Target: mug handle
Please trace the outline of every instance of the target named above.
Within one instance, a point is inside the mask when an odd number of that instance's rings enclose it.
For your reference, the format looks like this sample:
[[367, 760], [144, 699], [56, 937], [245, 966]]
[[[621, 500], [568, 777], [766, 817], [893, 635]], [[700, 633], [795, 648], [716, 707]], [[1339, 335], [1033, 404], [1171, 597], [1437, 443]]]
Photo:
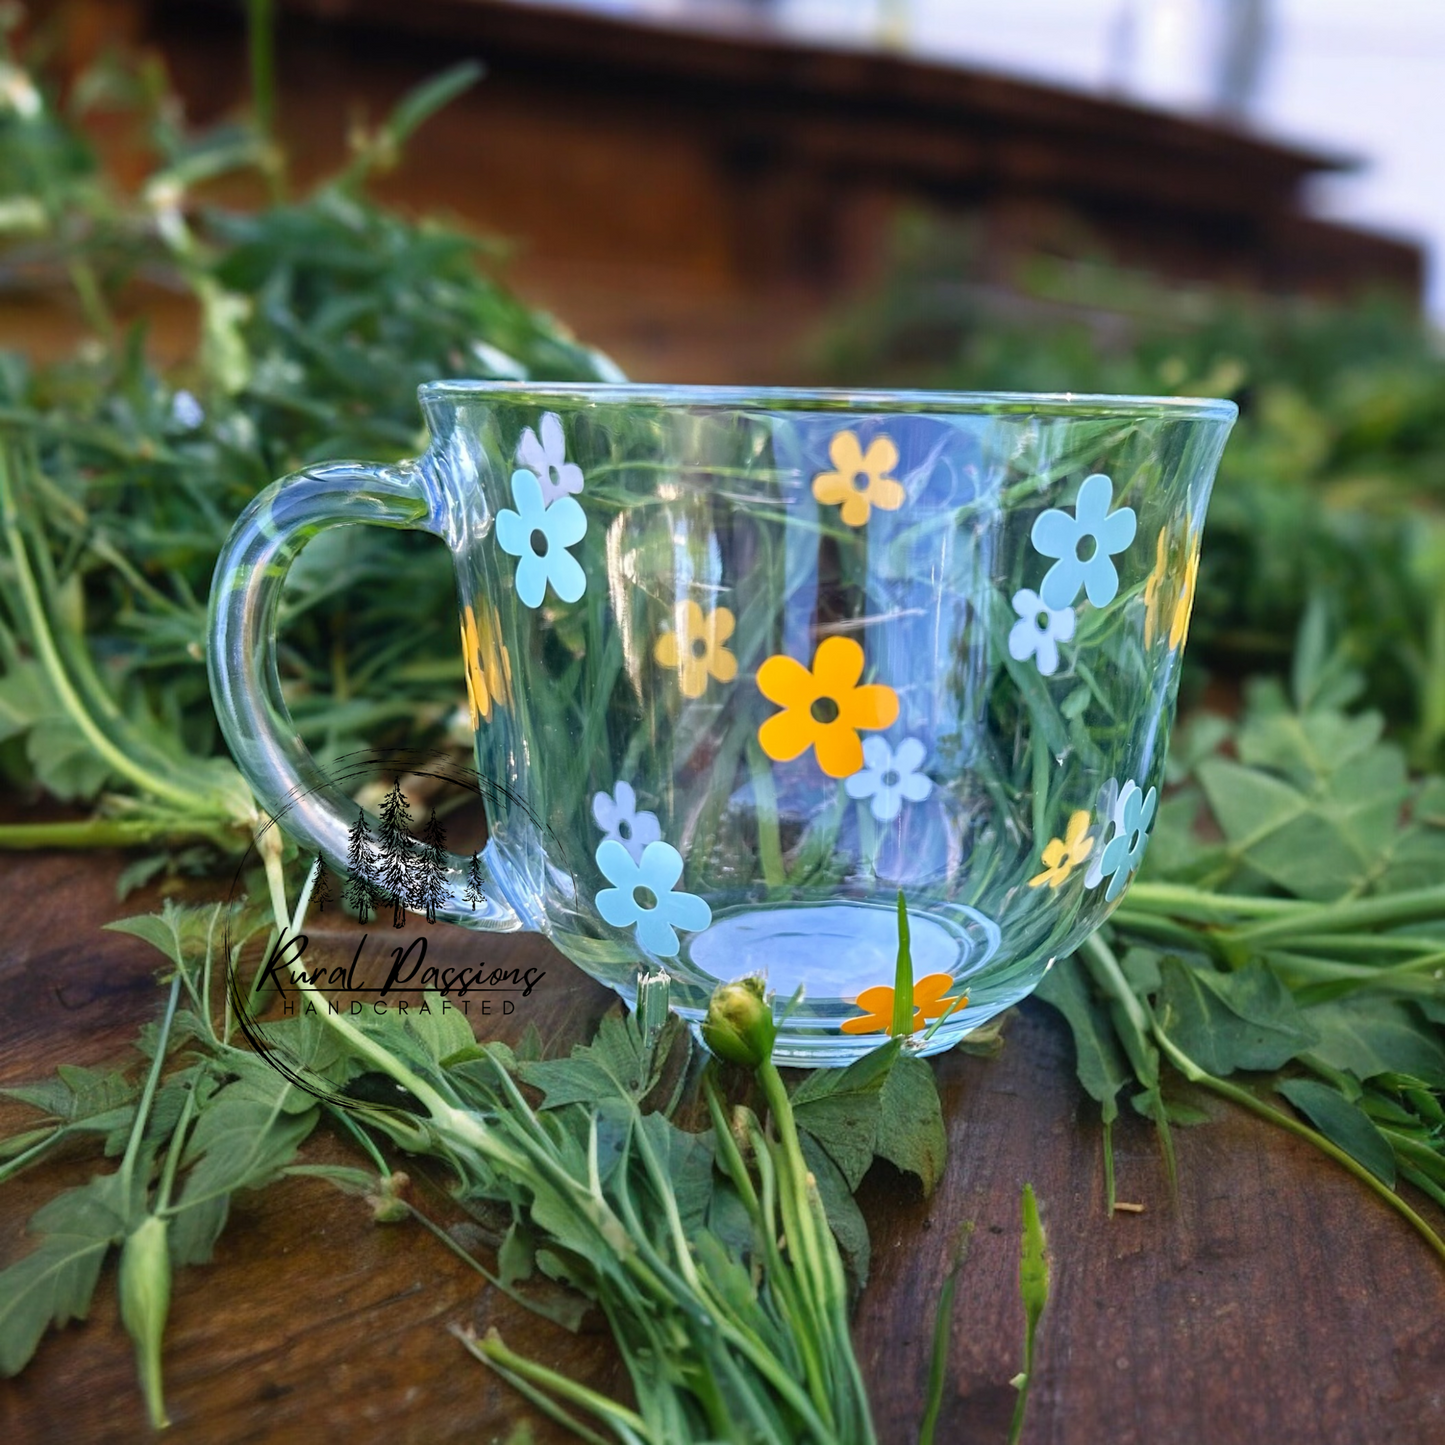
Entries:
[[[208, 651], [208, 668], [213, 702], [224, 736], [241, 771], [271, 817], [284, 817], [285, 831], [343, 875], [347, 870], [348, 834], [358, 807], [326, 778], [297, 733], [284, 701], [276, 660], [276, 619], [286, 576], [307, 541], [332, 527], [360, 523], [443, 534], [417, 462], [389, 466], [346, 462], [311, 468], [283, 479], [259, 494], [238, 519], [219, 556], [211, 587]], [[525, 926], [497, 876], [505, 870], [490, 844], [483, 850], [483, 901], [474, 909], [438, 907], [436, 917], [485, 931], [512, 932]], [[467, 861], [449, 854], [449, 874], [463, 877]]]

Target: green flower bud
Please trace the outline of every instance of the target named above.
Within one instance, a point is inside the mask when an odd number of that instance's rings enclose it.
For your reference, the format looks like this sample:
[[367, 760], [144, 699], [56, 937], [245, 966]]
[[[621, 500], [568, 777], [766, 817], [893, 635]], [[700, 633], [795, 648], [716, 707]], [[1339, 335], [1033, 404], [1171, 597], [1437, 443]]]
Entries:
[[170, 1300], [171, 1276], [167, 1221], [151, 1214], [127, 1237], [122, 1248], [119, 1269], [119, 1300], [122, 1319], [135, 1344], [138, 1370], [152, 1426], [159, 1429], [170, 1425], [164, 1407], [161, 1368], [161, 1349]]
[[714, 991], [702, 1029], [704, 1042], [716, 1057], [754, 1070], [771, 1058], [776, 1032], [772, 1011], [765, 997], [763, 979], [754, 976], [720, 986]]

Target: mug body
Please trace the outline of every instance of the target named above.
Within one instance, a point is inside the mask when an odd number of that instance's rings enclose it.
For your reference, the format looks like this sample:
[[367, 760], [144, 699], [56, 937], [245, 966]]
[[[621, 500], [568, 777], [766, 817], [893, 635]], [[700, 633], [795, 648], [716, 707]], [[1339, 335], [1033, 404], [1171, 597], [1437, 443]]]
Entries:
[[874, 1047], [892, 1025], [900, 896], [909, 920], [916, 1044], [941, 1049], [1024, 996], [1111, 911], [1143, 856], [1157, 805], [1209, 489], [1235, 410], [1227, 401], [775, 391], [437, 382], [421, 392], [433, 442], [420, 471], [457, 565], [465, 661], [480, 773], [494, 783], [488, 854], [512, 908], [584, 970], [630, 998], [642, 973], [665, 969], [678, 1011], [697, 1019], [717, 982], [761, 973], [780, 1019], [779, 1061], [838, 1064]]

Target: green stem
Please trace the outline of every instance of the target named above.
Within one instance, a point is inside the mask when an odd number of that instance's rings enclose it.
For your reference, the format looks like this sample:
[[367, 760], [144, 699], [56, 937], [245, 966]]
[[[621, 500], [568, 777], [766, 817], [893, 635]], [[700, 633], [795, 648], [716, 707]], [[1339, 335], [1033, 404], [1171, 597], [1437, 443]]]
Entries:
[[1237, 1104], [1276, 1126], [1305, 1139], [1349, 1172], [1410, 1223], [1440, 1259], [1445, 1263], [1445, 1242], [1410, 1205], [1371, 1171], [1316, 1130], [1265, 1103], [1249, 1091], [1205, 1071], [1177, 1046], [1156, 1022], [1152, 1030], [1158, 1046], [1187, 1079]]
[[94, 818], [69, 822], [0, 825], [0, 849], [14, 850], [100, 848], [125, 848], [156, 841], [205, 840], [229, 849], [235, 844], [235, 835], [228, 829], [211, 824], [191, 814], [180, 818], [114, 819]]
[[1445, 884], [1429, 888], [1396, 893], [1380, 898], [1335, 905], [1294, 905], [1297, 910], [1288, 915], [1240, 929], [1237, 936], [1241, 941], [1256, 946], [1263, 942], [1300, 933], [1359, 931], [1363, 929], [1394, 926], [1410, 922], [1437, 920], [1445, 915]]
[[12, 489], [8, 454], [0, 454], [0, 509], [3, 513], [3, 526], [32, 633], [32, 642], [57, 698], [95, 751], [116, 772], [130, 780], [147, 793], [168, 799], [192, 814], [197, 811], [199, 801], [193, 794], [144, 769], [118, 747], [97, 726], [71, 684], [52, 635], [20, 530]]
[[119, 1169], [120, 1195], [124, 1207], [128, 1209], [131, 1196], [132, 1177], [152, 1104], [166, 1057], [168, 1040], [178, 1003], [181, 984], [181, 978], [179, 970], [173, 979], [166, 1010], [156, 1036], [154, 1057], [140, 1098], [123, 1159]]

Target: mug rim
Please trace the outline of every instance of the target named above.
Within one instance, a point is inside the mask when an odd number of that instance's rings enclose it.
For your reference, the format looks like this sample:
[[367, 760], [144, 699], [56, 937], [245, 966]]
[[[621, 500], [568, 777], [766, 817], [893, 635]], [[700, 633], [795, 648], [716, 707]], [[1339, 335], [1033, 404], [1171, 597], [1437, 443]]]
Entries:
[[1032, 415], [1119, 417], [1157, 416], [1234, 422], [1239, 406], [1229, 399], [1069, 392], [1045, 393], [1016, 392], [760, 387], [614, 382], [541, 382], [458, 378], [433, 380], [417, 388], [420, 402], [451, 397], [496, 396], [519, 401], [532, 396], [542, 401], [581, 400], [590, 404], [644, 404], [742, 408], [759, 411], [862, 410], [885, 413], [923, 411], [939, 414]]

